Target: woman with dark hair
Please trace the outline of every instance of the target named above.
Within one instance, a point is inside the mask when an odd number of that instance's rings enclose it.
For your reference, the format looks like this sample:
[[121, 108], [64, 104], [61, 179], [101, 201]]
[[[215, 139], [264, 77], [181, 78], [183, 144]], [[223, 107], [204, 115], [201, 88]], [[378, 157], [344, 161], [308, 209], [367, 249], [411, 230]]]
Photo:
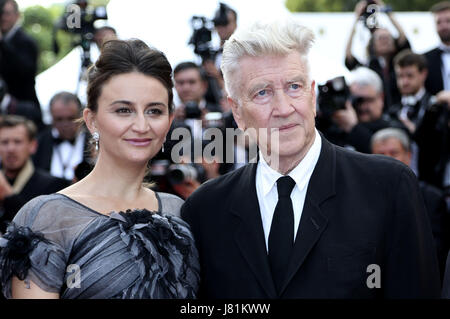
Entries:
[[[390, 7], [385, 5], [382, 0], [362, 0], [357, 3], [355, 7], [355, 18], [349, 39], [346, 46], [345, 57], [345, 66], [351, 71], [361, 66], [366, 66], [376, 72], [381, 78], [383, 82], [384, 98], [384, 111], [388, 110], [390, 106], [400, 101], [400, 94], [397, 87], [395, 71], [393, 65], [393, 60], [396, 54], [406, 48], [410, 48], [410, 44], [402, 27], [395, 17]], [[371, 32], [371, 36], [367, 48], [367, 63], [360, 62], [352, 53], [353, 40], [356, 33], [356, 29], [359, 22], [365, 16], [364, 23]], [[377, 9], [385, 12], [388, 18], [397, 31], [399, 36], [395, 39], [388, 29], [377, 26], [374, 19], [375, 15], [371, 14]], [[368, 20], [367, 15], [372, 16], [370, 21], [375, 25], [367, 25]]]
[[176, 196], [152, 191], [143, 184], [148, 161], [159, 152], [172, 121], [172, 68], [163, 53], [149, 47], [140, 40], [119, 41], [113, 40], [106, 43], [98, 60], [89, 72], [88, 89], [88, 104], [83, 113], [83, 118], [94, 139], [98, 155], [95, 167], [85, 178], [56, 194], [37, 197], [26, 204], [19, 212], [0, 241], [0, 276], [6, 298], [195, 298], [198, 286], [199, 270], [198, 256], [188, 225], [178, 217], [182, 200]]

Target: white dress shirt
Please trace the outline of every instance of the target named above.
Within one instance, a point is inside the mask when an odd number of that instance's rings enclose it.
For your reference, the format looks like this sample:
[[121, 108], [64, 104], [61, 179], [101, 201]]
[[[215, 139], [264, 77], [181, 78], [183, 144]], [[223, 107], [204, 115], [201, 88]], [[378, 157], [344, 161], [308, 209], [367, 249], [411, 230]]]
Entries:
[[[53, 151], [50, 170], [51, 175], [69, 180], [72, 180], [74, 176], [74, 169], [83, 159], [84, 150], [85, 134], [84, 132], [81, 132], [76, 138], [74, 145], [67, 141], [65, 141], [53, 147]], [[59, 135], [57, 130], [53, 127], [52, 132], [53, 137], [57, 138]]]
[[442, 65], [442, 70], [441, 68], [443, 82], [444, 90], [450, 90], [450, 47], [448, 47], [441, 43], [442, 44], [438, 47], [444, 51], [441, 55]]
[[[256, 188], [264, 232], [267, 252], [268, 250], [268, 240], [273, 216], [276, 205], [278, 201], [278, 194], [276, 182], [283, 175], [271, 168], [264, 159], [261, 152], [256, 173]], [[310, 149], [306, 155], [302, 160], [288, 175], [295, 181], [296, 185], [292, 191], [290, 196], [293, 204], [294, 216], [294, 240], [296, 238], [306, 195], [307, 188], [311, 176], [319, 157], [321, 148], [321, 137], [317, 130], [315, 130], [315, 139]]]

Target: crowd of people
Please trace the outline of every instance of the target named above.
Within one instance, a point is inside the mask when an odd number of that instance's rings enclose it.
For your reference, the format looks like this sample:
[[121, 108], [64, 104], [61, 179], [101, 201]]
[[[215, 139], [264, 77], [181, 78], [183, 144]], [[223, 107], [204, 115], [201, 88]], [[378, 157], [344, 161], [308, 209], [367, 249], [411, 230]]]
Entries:
[[[6, 298], [387, 298], [450, 298], [450, 115], [450, 1], [440, 2], [431, 8], [441, 45], [423, 55], [412, 51], [406, 35], [391, 9], [380, 0], [371, 1], [385, 12], [398, 32], [397, 37], [377, 25], [366, 25], [371, 32], [366, 61], [360, 61], [351, 53], [357, 23], [364, 23], [369, 1], [360, 1], [355, 8], [355, 20], [346, 48], [344, 65], [352, 72], [339, 91], [322, 100], [309, 73], [307, 54], [315, 36], [310, 30], [291, 21], [274, 25], [257, 24], [239, 32], [237, 11], [222, 3], [213, 20], [221, 42], [214, 55], [203, 56], [201, 64], [186, 60], [172, 67], [163, 53], [138, 40], [118, 40], [116, 30], [110, 26], [96, 29], [93, 40], [102, 51], [88, 70], [87, 102], [85, 106], [75, 92], [55, 92], [49, 103], [52, 124], [44, 125], [40, 104], [34, 88], [38, 54], [36, 42], [19, 26], [20, 11], [15, 0], [1, 2], [0, 61], [0, 244], [0, 286]], [[382, 278], [381, 290], [366, 288], [367, 265], [381, 264]], [[68, 282], [68, 265], [76, 265], [82, 273], [82, 284]], [[261, 131], [270, 127], [280, 133], [278, 150]], [[258, 132], [243, 143], [235, 142], [250, 128]], [[25, 241], [26, 251], [16, 252], [15, 241]], [[187, 140], [180, 141], [175, 131], [189, 132]], [[222, 133], [213, 138], [207, 134], [210, 128]], [[252, 145], [258, 148], [256, 159], [251, 157]], [[212, 141], [221, 147], [210, 153]], [[270, 159], [274, 151], [280, 159], [276, 163]], [[238, 135], [228, 139], [229, 129]], [[280, 215], [287, 210], [294, 218]]]

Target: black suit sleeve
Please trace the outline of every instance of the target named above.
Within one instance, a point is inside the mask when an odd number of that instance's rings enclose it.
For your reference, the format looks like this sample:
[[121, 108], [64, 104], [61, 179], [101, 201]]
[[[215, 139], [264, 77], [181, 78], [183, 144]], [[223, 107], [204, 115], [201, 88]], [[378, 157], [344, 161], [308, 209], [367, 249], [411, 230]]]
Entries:
[[[203, 269], [202, 260], [201, 246], [199, 245], [200, 241], [199, 238], [200, 234], [197, 230], [196, 222], [199, 222], [198, 217], [193, 215], [198, 211], [192, 206], [192, 201], [189, 197], [184, 203], [181, 208], [180, 213], [181, 218], [189, 224], [193, 236], [196, 244], [196, 247], [199, 253], [200, 261], [200, 273], [204, 271]], [[197, 298], [202, 299], [206, 298], [205, 288], [203, 280], [200, 281], [199, 289], [197, 293]], [[202, 278], [202, 275], [199, 277]]]
[[362, 124], [358, 123], [359, 124], [355, 125], [353, 129], [348, 133], [347, 138], [348, 143], [354, 147], [357, 151], [365, 153], [371, 153], [370, 144], [371, 138], [373, 134], [373, 132]]
[[347, 68], [347, 69], [351, 71], [352, 70], [356, 69], [358, 67], [363, 66], [361, 62], [355, 57], [352, 54], [351, 58], [345, 58], [345, 65]]
[[23, 35], [19, 41], [7, 41], [1, 40], [0, 43], [1, 59], [3, 60], [2, 64], [3, 68], [2, 72], [10, 74], [14, 73], [17, 78], [33, 78], [37, 71], [38, 50], [36, 44], [30, 39], [24, 38]]
[[431, 229], [416, 177], [411, 170], [405, 167], [402, 171], [393, 188], [392, 201], [393, 205], [386, 232], [386, 246], [385, 265], [381, 267], [382, 286], [386, 298], [440, 298], [440, 278], [437, 257], [435, 251]]
[[450, 251], [447, 257], [446, 268], [443, 284], [442, 294], [442, 298], [449, 299], [450, 299]]

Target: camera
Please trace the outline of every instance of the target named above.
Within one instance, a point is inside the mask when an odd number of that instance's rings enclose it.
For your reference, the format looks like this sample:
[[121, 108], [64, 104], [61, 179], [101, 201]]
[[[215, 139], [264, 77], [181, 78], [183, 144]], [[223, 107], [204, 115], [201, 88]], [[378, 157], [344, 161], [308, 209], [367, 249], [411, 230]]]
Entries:
[[337, 110], [345, 109], [345, 105], [346, 101], [350, 99], [350, 92], [345, 80], [344, 76], [340, 76], [329, 80], [323, 85], [318, 85], [318, 101], [319, 107], [321, 111], [325, 116], [329, 116], [333, 114]]
[[194, 52], [202, 58], [202, 60], [213, 60], [219, 51], [220, 50], [214, 50], [211, 43], [214, 26], [224, 26], [229, 24], [228, 16], [229, 8], [225, 3], [220, 3], [219, 8], [216, 12], [214, 18], [211, 20], [203, 16], [193, 16], [191, 19], [191, 24], [193, 31], [193, 33], [190, 39], [189, 44], [194, 44]]
[[213, 60], [217, 53], [217, 50], [214, 50], [211, 43], [212, 37], [213, 26], [211, 21], [205, 17], [201, 16], [193, 16], [191, 19], [191, 24], [193, 31], [189, 44], [194, 44], [194, 52], [198, 55], [204, 60], [212, 59]]
[[374, 6], [372, 6], [376, 4], [376, 2], [372, 0], [368, 0], [367, 3], [367, 4], [362, 13], [360, 17], [360, 18], [364, 25], [365, 26], [370, 30], [374, 29], [375, 24], [376, 26], [376, 21], [371, 22], [371, 25], [368, 24], [368, 18], [373, 14], [377, 11], [376, 10]]
[[203, 168], [200, 164], [193, 163], [189, 164], [174, 164], [170, 165], [167, 171], [167, 178], [170, 184], [173, 185], [181, 184], [186, 180], [196, 180], [199, 182], [203, 182], [205, 179], [205, 172]]
[[185, 114], [187, 119], [199, 119], [201, 116], [201, 111], [199, 107], [198, 103], [197, 103], [193, 101], [189, 101], [185, 103]]
[[[55, 28], [74, 34], [79, 35], [79, 40], [74, 42], [73, 46], [80, 45], [84, 51], [82, 65], [87, 68], [91, 63], [90, 58], [90, 44], [93, 40], [96, 27], [95, 29], [94, 23], [99, 20], [108, 20], [107, 16], [106, 7], [100, 6], [93, 8], [88, 7], [88, 0], [77, 0], [67, 6], [66, 12], [60, 19]], [[78, 6], [79, 10], [79, 26], [70, 27], [68, 22], [73, 20], [78, 21], [77, 17], [72, 16], [78, 13], [74, 12], [70, 10], [70, 6], [74, 5]], [[54, 50], [56, 54], [59, 50], [55, 41], [54, 45], [55, 49]]]
[[215, 128], [224, 129], [225, 127], [224, 121], [223, 118], [223, 114], [220, 112], [209, 112], [205, 115], [203, 123], [205, 129], [211, 128]]

